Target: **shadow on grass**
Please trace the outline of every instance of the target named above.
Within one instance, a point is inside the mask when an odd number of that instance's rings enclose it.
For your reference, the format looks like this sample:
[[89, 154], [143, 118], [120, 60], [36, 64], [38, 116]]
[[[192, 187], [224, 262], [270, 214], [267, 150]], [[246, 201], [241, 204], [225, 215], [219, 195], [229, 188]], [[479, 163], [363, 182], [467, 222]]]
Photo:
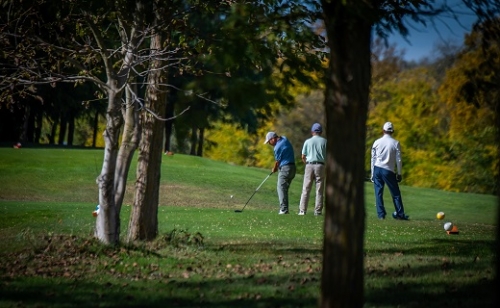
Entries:
[[[461, 284], [457, 286], [451, 281], [446, 286], [441, 283], [402, 283], [400, 279], [394, 278], [394, 283], [392, 287], [380, 288], [365, 287], [366, 307], [417, 307], [434, 308], [452, 307], [456, 308], [469, 307], [493, 307], [494, 295], [496, 291], [492, 280], [484, 280], [477, 284]], [[443, 289], [443, 291], [434, 291]]]
[[[321, 271], [316, 269], [321, 265], [322, 251], [313, 245], [295, 248], [293, 243], [271, 242], [242, 243], [205, 247], [206, 256], [217, 257], [219, 252], [234, 257], [240, 254], [242, 260], [251, 254], [261, 256], [268, 265], [272, 265], [273, 269], [242, 274], [235, 271], [224, 271], [226, 260], [217, 269], [217, 260], [196, 260], [200, 266], [185, 276], [170, 276], [174, 268], [160, 264], [161, 270], [157, 276], [136, 270], [133, 274], [114, 272], [111, 276], [109, 266], [92, 276], [59, 276], [55, 277], [27, 276], [10, 276], [0, 272], [0, 306], [5, 307], [165, 307], [317, 307], [320, 294]], [[476, 251], [484, 251], [492, 249], [493, 241], [469, 241], [456, 239], [435, 239], [428, 242], [412, 243], [408, 246], [370, 250], [365, 257], [367, 264], [365, 274], [365, 307], [492, 307], [494, 290], [491, 260], [469, 260], [466, 256], [474, 256]], [[142, 249], [123, 249], [119, 251], [106, 248], [101, 254], [108, 253], [110, 258], [99, 261], [121, 259], [120, 254], [133, 254], [150, 262], [162, 263], [172, 256]], [[305, 271], [303, 267], [280, 267], [275, 264], [278, 255], [289, 262], [314, 258], [314, 271]], [[91, 252], [98, 247], [87, 241], [82, 243], [72, 238], [75, 256], [83, 257], [80, 249]], [[67, 251], [68, 246], [62, 245], [53, 250], [53, 254], [43, 257], [48, 263], [53, 256]], [[453, 247], [458, 250], [456, 260], [450, 257], [449, 250]], [[189, 259], [198, 259], [198, 254], [192, 253]], [[60, 259], [71, 258], [73, 256], [61, 254]], [[484, 279], [477, 279], [478, 274], [485, 273]], [[467, 280], [468, 273], [476, 278]], [[189, 263], [188, 259], [179, 262]]]
[[394, 253], [404, 251], [405, 254], [412, 255], [433, 255], [444, 256], [456, 253], [454, 254], [467, 255], [487, 251], [490, 253], [494, 251], [495, 247], [495, 240], [478, 240], [462, 239], [450, 236], [451, 237], [446, 239], [440, 238], [434, 238], [429, 240], [409, 243], [405, 246], [401, 245], [394, 245], [394, 247], [385, 247], [381, 249], [369, 249], [369, 253]]
[[[22, 278], [2, 282], [2, 286], [0, 290], [0, 306], [4, 307], [9, 306], [23, 307], [27, 306], [46, 307], [317, 307], [317, 299], [305, 295], [301, 292], [295, 293], [285, 287], [282, 292], [278, 291], [275, 296], [266, 296], [255, 292], [256, 286], [252, 286], [252, 280], [244, 278], [236, 279], [208, 279], [202, 282], [182, 281], [171, 281], [167, 283], [156, 281], [151, 281], [146, 288], [144, 285], [136, 286], [132, 283], [115, 284], [107, 283], [92, 283], [80, 281], [52, 281], [44, 279]], [[271, 282], [288, 280], [288, 277], [268, 277]], [[267, 284], [261, 284], [258, 288], [265, 289]]]

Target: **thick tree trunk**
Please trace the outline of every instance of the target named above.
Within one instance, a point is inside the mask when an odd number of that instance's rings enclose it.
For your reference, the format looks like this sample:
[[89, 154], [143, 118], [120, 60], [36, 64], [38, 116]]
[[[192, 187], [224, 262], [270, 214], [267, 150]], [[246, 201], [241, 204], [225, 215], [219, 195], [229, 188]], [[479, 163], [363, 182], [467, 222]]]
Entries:
[[[129, 242], [141, 240], [153, 240], [158, 235], [158, 218], [157, 218], [159, 198], [159, 192], [161, 169], [164, 123], [153, 116], [150, 112], [144, 111], [141, 115], [142, 132], [140, 141], [134, 202], [130, 218], [128, 240]], [[163, 71], [158, 68], [162, 66], [163, 61], [158, 57], [150, 62], [150, 71], [148, 77], [148, 84], [145, 101], [146, 107], [157, 115], [163, 115], [165, 112], [166, 88], [162, 85], [166, 84]], [[151, 38], [151, 50], [153, 59], [155, 51], [162, 50], [162, 38], [161, 33], [155, 32]]]
[[[496, 272], [495, 283], [496, 287], [493, 289], [500, 290], [500, 190], [498, 187], [500, 187], [500, 177], [497, 176], [496, 181], [497, 181], [497, 200], [498, 204], [497, 211], [496, 239]], [[498, 148], [497, 149], [499, 155], [500, 153], [500, 137], [500, 111], [498, 108], [496, 113], [497, 135], [497, 144]], [[495, 292], [494, 296], [494, 300], [493, 307], [499, 307], [500, 303], [500, 296], [499, 292]], [[497, 166], [498, 171], [500, 175], [500, 166]]]
[[[116, 244], [119, 240], [119, 213], [116, 208], [115, 199], [114, 181], [118, 151], [118, 143], [120, 128], [122, 123], [121, 106], [118, 93], [111, 90], [109, 93], [109, 101], [106, 116], [106, 128], [104, 134], [105, 146], [104, 153], [104, 157], [102, 169], [97, 181], [99, 188], [99, 200], [100, 212], [96, 220], [96, 226], [95, 235], [100, 241], [106, 244]], [[110, 89], [117, 89], [113, 84]]]
[[327, 146], [327, 167], [326, 206], [324, 228], [323, 268], [321, 282], [321, 307], [364, 307], [364, 291], [363, 250], [365, 222], [364, 187], [364, 161], [367, 111], [370, 80], [370, 47], [371, 25], [368, 19], [355, 14], [363, 10], [361, 2], [343, 4], [339, 1], [330, 1], [322, 0], [330, 52], [330, 64], [326, 79], [325, 104], [329, 140]]

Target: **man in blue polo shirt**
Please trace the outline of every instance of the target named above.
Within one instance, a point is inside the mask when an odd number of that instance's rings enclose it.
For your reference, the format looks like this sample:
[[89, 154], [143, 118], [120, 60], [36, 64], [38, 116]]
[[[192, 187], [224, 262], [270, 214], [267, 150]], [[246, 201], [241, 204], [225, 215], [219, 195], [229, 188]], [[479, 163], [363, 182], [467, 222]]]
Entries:
[[274, 147], [274, 152], [275, 162], [272, 171], [274, 173], [279, 170], [277, 185], [277, 189], [280, 205], [280, 209], [279, 214], [289, 214], [289, 202], [288, 193], [291, 183], [295, 176], [296, 172], [295, 160], [293, 147], [289, 141], [285, 136], [279, 136], [274, 132], [268, 132], [266, 136], [265, 144], [269, 144]]

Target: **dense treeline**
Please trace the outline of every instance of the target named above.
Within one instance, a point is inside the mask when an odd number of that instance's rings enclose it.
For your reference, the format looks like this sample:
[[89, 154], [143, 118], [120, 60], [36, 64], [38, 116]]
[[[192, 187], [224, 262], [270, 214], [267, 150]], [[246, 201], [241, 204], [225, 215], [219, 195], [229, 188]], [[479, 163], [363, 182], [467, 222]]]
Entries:
[[[477, 83], [473, 78], [487, 78], [492, 86], [500, 68], [499, 58], [500, 50], [498, 45], [492, 44], [489, 49], [479, 48], [481, 32], [474, 32], [467, 36], [462, 49], [450, 50], [441, 49], [441, 54], [432, 61], [427, 60], [420, 63], [406, 63], [401, 53], [394, 46], [384, 47], [380, 41], [374, 42], [372, 61], [372, 81], [366, 145], [366, 161], [365, 170], [369, 170], [370, 145], [380, 136], [382, 122], [392, 121], [396, 128], [396, 136], [402, 143], [404, 159], [404, 180], [406, 185], [435, 188], [446, 190], [494, 194], [498, 188], [495, 180], [498, 175], [498, 163], [495, 116], [494, 98], [500, 90], [492, 88], [473, 105], [467, 98], [471, 87]], [[271, 166], [273, 158], [271, 148], [262, 144], [263, 135], [271, 129], [290, 138], [298, 159], [303, 141], [310, 136], [309, 128], [314, 121], [325, 123], [321, 77], [316, 75], [317, 87], [298, 85], [289, 93], [296, 99], [288, 105], [273, 103], [264, 108], [271, 110], [272, 118], [233, 119], [231, 113], [215, 114], [203, 104], [192, 103], [193, 109], [185, 115], [192, 121], [173, 121], [165, 124], [171, 131], [166, 140], [166, 150], [194, 155], [199, 155], [236, 164], [267, 168]], [[93, 147], [104, 145], [102, 134], [105, 124], [103, 102], [95, 99], [96, 88], [88, 83], [77, 85], [38, 86], [37, 95], [23, 98], [22, 104], [3, 105], [0, 109], [0, 143], [46, 144]], [[193, 80], [175, 79], [181, 82], [175, 86], [183, 87]], [[183, 97], [170, 97], [170, 101], [182, 102]], [[338, 146], [342, 147], [342, 141], [338, 139]]]

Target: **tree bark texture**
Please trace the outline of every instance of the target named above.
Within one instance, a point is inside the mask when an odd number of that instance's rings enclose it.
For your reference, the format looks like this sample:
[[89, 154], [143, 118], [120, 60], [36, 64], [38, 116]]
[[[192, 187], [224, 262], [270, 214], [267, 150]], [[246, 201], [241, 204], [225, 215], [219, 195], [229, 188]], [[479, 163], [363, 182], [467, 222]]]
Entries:
[[[496, 269], [495, 282], [496, 290], [500, 290], [500, 190], [497, 190], [497, 200], [498, 204], [497, 213], [496, 238]], [[497, 131], [497, 145], [499, 145], [497, 149], [498, 156], [500, 153], [500, 110], [497, 108], [496, 117], [496, 122], [498, 130]], [[498, 307], [500, 304], [500, 293], [495, 291], [494, 298], [493, 307]], [[497, 184], [500, 184], [500, 178], [497, 176]], [[498, 170], [500, 175], [500, 166], [497, 166]]]
[[[128, 81], [131, 69], [134, 63], [136, 51], [144, 34], [143, 30], [144, 22], [144, 7], [142, 1], [135, 2], [134, 21], [130, 28], [123, 24], [121, 28], [121, 33], [123, 61], [121, 67], [117, 70], [114, 69], [113, 64], [104, 52], [102, 56], [106, 71], [106, 75], [108, 80], [106, 85], [108, 96], [108, 106], [106, 116], [106, 129], [104, 135], [105, 144], [103, 165], [101, 173], [97, 180], [99, 188], [99, 198], [100, 212], [96, 220], [96, 228], [95, 233], [97, 238], [102, 242], [106, 244], [115, 244], [119, 242], [120, 230], [120, 208], [116, 202], [122, 199], [116, 195], [118, 183], [126, 183], [126, 179], [116, 179], [116, 176], [124, 176], [123, 168], [127, 163], [126, 155], [119, 157], [118, 140], [124, 119], [122, 113], [122, 95]], [[90, 19], [87, 24], [92, 31], [99, 45], [104, 47], [104, 42], [99, 34], [99, 28], [98, 30]], [[120, 187], [124, 193], [126, 187]]]
[[66, 138], [67, 126], [68, 122], [67, 115], [65, 111], [61, 111], [60, 116], [59, 128], [58, 145], [64, 145], [65, 140]]
[[[142, 133], [140, 141], [137, 170], [137, 177], [135, 190], [134, 201], [129, 224], [129, 231], [127, 240], [130, 242], [141, 240], [153, 240], [158, 235], [158, 220], [157, 215], [158, 211], [159, 195], [164, 128], [164, 122], [157, 119], [149, 111], [142, 111], [141, 116]], [[163, 84], [166, 84], [165, 75], [161, 69], [163, 62], [160, 58], [153, 55], [150, 64], [150, 72], [148, 76], [148, 84], [146, 92], [145, 104], [147, 108], [157, 115], [161, 115], [165, 114], [166, 97], [166, 90]], [[157, 32], [151, 36], [151, 52], [154, 53], [162, 48], [162, 37], [161, 33]]]
[[135, 95], [137, 92], [137, 86], [131, 84], [129, 88], [126, 89], [126, 103], [123, 107], [124, 124], [120, 148], [118, 153], [117, 168], [115, 174], [115, 203], [118, 210], [120, 213], [126, 191], [126, 185], [131, 163], [135, 152], [138, 146], [141, 132], [139, 122], [139, 107]]
[[197, 126], [194, 124], [193, 123], [191, 128], [190, 145], [190, 155], [195, 156], [196, 154], [196, 149], [198, 137], [198, 133], [197, 135], [198, 130]]
[[365, 225], [364, 184], [364, 165], [366, 125], [371, 68], [370, 57], [371, 25], [368, 18], [364, 18], [359, 14], [361, 2], [343, 4], [343, 1], [322, 1], [330, 51], [329, 68], [326, 77], [325, 104], [328, 142], [327, 146], [326, 189], [323, 260], [320, 307], [364, 307], [364, 267], [363, 250]]
[[[170, 120], [165, 123], [165, 140], [164, 151], [166, 152], [171, 151], [171, 143], [173, 127], [173, 121], [175, 120]], [[169, 99], [168, 99], [166, 107], [165, 118], [169, 119], [174, 117], [174, 108], [175, 106], [173, 101]]]
[[115, 205], [115, 199], [114, 181], [118, 149], [118, 142], [120, 130], [123, 119], [121, 115], [119, 94], [122, 92], [115, 92], [116, 88], [111, 80], [107, 82], [110, 84], [110, 88], [108, 102], [108, 107], [106, 115], [106, 128], [104, 134], [105, 147], [104, 152], [104, 156], [102, 169], [97, 181], [99, 189], [99, 200], [100, 212], [96, 220], [96, 225], [95, 234], [98, 239], [105, 244], [116, 244], [119, 240], [119, 232], [118, 227], [119, 213]]

